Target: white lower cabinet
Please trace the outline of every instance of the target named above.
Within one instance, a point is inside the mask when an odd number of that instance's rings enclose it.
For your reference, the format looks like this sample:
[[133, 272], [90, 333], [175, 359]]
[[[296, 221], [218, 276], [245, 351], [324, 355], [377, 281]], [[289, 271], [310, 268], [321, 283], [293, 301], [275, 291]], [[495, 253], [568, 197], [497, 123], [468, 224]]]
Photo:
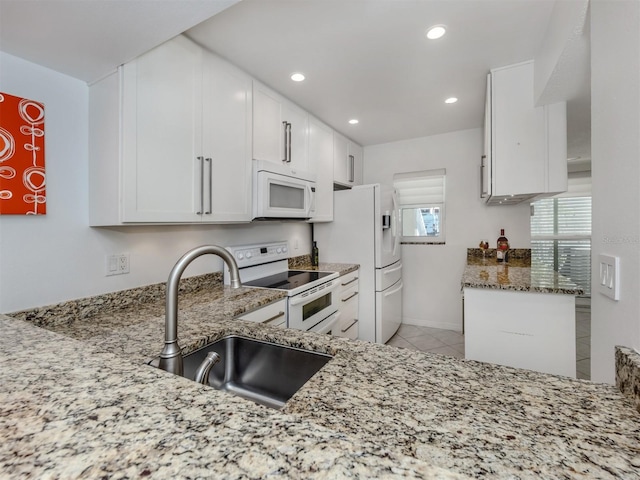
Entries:
[[469, 360], [475, 360], [576, 378], [575, 316], [575, 296], [566, 294], [512, 291], [475, 288], [464, 288], [465, 358]]
[[90, 224], [94, 226], [145, 223], [208, 223], [249, 222], [251, 218], [251, 162], [252, 80], [246, 74], [182, 36], [178, 36], [121, 67], [119, 72], [90, 87]]
[[239, 316], [236, 319], [260, 323], [273, 326], [285, 328], [287, 326], [286, 303], [286, 299], [282, 299], [253, 311]]
[[359, 318], [359, 270], [340, 276], [339, 297], [339, 308], [340, 316], [337, 327], [333, 332], [335, 336], [357, 339], [359, 332], [358, 322]]

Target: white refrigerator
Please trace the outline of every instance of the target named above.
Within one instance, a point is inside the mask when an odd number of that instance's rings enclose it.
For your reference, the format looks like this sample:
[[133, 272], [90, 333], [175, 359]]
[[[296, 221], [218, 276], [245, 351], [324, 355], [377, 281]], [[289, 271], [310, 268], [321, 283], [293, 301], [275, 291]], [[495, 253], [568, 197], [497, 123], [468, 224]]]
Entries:
[[351, 190], [334, 191], [334, 221], [329, 223], [315, 223], [314, 228], [314, 239], [318, 243], [320, 262], [355, 263], [360, 265], [359, 278], [359, 339], [379, 343], [385, 343], [397, 332], [402, 320], [402, 270], [400, 242], [399, 213], [394, 189], [384, 185], [374, 184], [353, 187]]

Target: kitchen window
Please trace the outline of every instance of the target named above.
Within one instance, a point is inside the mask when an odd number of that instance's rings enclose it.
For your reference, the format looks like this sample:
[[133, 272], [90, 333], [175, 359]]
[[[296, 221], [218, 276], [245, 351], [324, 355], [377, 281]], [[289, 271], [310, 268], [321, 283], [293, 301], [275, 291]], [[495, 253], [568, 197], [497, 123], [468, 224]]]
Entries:
[[555, 197], [542, 199], [532, 203], [533, 211], [531, 224], [532, 261], [553, 265], [554, 270], [569, 278], [576, 284], [585, 290], [584, 297], [590, 297], [591, 275], [591, 185], [590, 172], [582, 172], [575, 174], [570, 174], [568, 191]]
[[445, 243], [445, 185], [446, 169], [438, 169], [398, 174], [394, 175], [394, 187], [397, 192], [401, 219], [402, 237], [403, 243], [419, 243], [436, 244]]

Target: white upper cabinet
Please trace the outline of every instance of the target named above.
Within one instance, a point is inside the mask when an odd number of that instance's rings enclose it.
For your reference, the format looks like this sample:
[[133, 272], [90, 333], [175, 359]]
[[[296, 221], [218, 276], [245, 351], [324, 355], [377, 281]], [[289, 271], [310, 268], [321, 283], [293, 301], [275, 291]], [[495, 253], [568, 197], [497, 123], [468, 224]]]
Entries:
[[280, 164], [286, 163], [295, 168], [302, 170], [309, 170], [308, 145], [309, 129], [308, 114], [295, 105], [261, 83], [253, 80], [253, 158]]
[[334, 135], [334, 182], [343, 186], [352, 186], [362, 184], [363, 168], [363, 151], [362, 147], [356, 144], [339, 133], [335, 132]]
[[[243, 222], [251, 220], [251, 79], [242, 72], [202, 49], [184, 37], [179, 36], [122, 67], [118, 73], [91, 87], [90, 92], [90, 221], [91, 225], [114, 225], [126, 223], [142, 223]], [[121, 111], [108, 103], [116, 99]]]
[[512, 204], [538, 197], [566, 191], [567, 184], [566, 131], [566, 102], [534, 107], [533, 61], [492, 70], [488, 77], [485, 123], [485, 144], [481, 167], [481, 194], [488, 204]]
[[333, 220], [333, 186], [334, 174], [333, 151], [333, 130], [329, 127], [313, 117], [309, 116], [309, 168], [311, 172], [316, 174], [315, 216], [309, 222], [328, 222]]

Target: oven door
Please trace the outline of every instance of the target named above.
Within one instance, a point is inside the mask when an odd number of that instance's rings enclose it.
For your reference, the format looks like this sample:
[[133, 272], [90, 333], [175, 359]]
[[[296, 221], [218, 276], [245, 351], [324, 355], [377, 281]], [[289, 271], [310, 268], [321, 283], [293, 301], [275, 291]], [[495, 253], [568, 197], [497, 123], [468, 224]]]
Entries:
[[335, 302], [338, 284], [339, 283], [335, 280], [324, 283], [304, 292], [300, 293], [289, 298], [288, 317], [288, 327], [300, 330], [308, 331], [311, 330], [330, 316], [336, 313], [338, 309]]
[[282, 218], [309, 219], [315, 214], [315, 182], [267, 171], [258, 171], [255, 176], [254, 219]]

